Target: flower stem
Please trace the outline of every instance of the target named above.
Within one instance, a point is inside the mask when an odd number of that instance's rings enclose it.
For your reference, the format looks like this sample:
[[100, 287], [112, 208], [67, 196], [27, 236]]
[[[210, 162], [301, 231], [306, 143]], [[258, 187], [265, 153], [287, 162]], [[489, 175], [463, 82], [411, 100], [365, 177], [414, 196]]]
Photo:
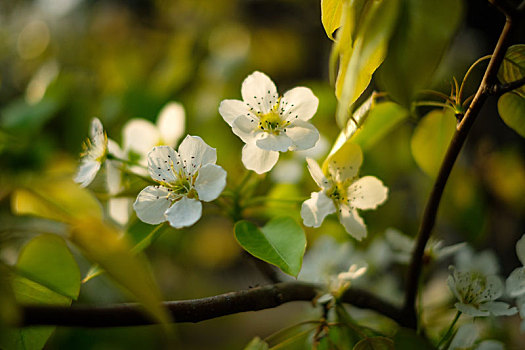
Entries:
[[440, 341], [437, 346], [438, 349], [449, 339], [453, 331], [453, 329], [458, 320], [461, 315], [461, 311], [457, 311], [456, 315], [449, 327], [447, 331]]
[[477, 60], [470, 66], [465, 75], [463, 79], [456, 99], [458, 104], [461, 104], [461, 100], [464, 87], [465, 83], [469, 77], [473, 69], [480, 63], [492, 57], [492, 55], [487, 55], [482, 57]]

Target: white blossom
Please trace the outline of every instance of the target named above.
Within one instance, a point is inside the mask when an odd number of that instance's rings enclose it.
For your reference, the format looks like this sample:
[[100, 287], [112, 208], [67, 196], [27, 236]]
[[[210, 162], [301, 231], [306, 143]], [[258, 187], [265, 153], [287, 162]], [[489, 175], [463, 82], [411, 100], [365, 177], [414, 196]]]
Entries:
[[223, 100], [219, 107], [219, 112], [223, 118], [232, 128], [233, 132], [245, 142], [242, 152], [242, 162], [247, 169], [252, 170], [259, 174], [267, 172], [273, 168], [279, 157], [279, 152], [311, 149], [319, 139], [319, 134], [316, 128], [307, 121], [317, 112], [318, 100], [309, 88], [303, 87], [296, 87], [279, 96], [275, 85], [271, 79], [263, 73], [256, 71], [247, 77], [242, 83], [241, 92], [243, 100]]
[[101, 122], [98, 118], [93, 118], [91, 122], [90, 132], [90, 136], [83, 145], [84, 151], [82, 155], [81, 163], [74, 179], [75, 182], [79, 183], [81, 187], [87, 187], [92, 182], [106, 158], [108, 145], [108, 141]]
[[462, 271], [456, 270], [454, 266], [450, 266], [450, 274], [447, 281], [450, 289], [458, 300], [455, 306], [458, 310], [473, 317], [488, 316], [492, 314], [496, 316], [508, 315], [512, 315], [516, 313], [517, 309], [504, 302], [496, 301], [504, 293], [504, 286], [500, 277], [496, 275], [486, 275], [481, 272], [475, 271]]
[[201, 217], [202, 207], [201, 201], [207, 202], [216, 199], [225, 187], [226, 181], [226, 173], [220, 166], [216, 165], [216, 150], [205, 143], [200, 137], [187, 135], [179, 147], [178, 152], [168, 146], [161, 146], [155, 147], [148, 153], [148, 169], [150, 176], [160, 185], [147, 187], [140, 192], [133, 206], [139, 219], [150, 224], [157, 224], [167, 221], [175, 228], [180, 228], [193, 225]]
[[502, 343], [497, 341], [491, 340], [485, 340], [479, 343], [480, 344], [475, 344], [477, 339], [479, 335], [479, 331], [477, 327], [472, 323], [468, 323], [461, 326], [457, 331], [448, 348], [448, 350], [503, 350], [504, 348]]
[[362, 162], [362, 153], [358, 145], [347, 142], [335, 152], [328, 156], [324, 163], [322, 169], [312, 158], [307, 158], [308, 168], [313, 179], [320, 187], [321, 191], [312, 193], [311, 198], [303, 202], [301, 210], [304, 226], [319, 227], [327, 215], [337, 212], [341, 223], [349, 234], [358, 240], [363, 239], [368, 234], [364, 221], [358, 214], [357, 209], [374, 209], [387, 199], [388, 190], [378, 178], [372, 176], [356, 177]]

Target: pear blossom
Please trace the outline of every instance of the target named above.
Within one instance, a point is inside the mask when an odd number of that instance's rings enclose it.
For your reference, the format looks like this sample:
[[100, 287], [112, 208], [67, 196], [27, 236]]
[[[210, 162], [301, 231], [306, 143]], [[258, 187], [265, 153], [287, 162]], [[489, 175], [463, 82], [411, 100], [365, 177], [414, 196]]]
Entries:
[[506, 281], [506, 289], [509, 296], [517, 298], [516, 303], [518, 307], [520, 316], [522, 320], [521, 327], [521, 331], [524, 332], [525, 330], [525, 235], [523, 235], [516, 244], [516, 252], [519, 259], [523, 266], [517, 268], [513, 270], [509, 276]]
[[503, 350], [504, 348], [502, 343], [494, 340], [485, 340], [477, 344], [476, 345], [476, 341], [479, 335], [479, 331], [475, 324], [471, 323], [468, 323], [461, 326], [457, 331], [448, 348], [448, 350]]
[[81, 163], [74, 179], [75, 182], [80, 184], [81, 187], [87, 187], [92, 182], [106, 158], [108, 145], [108, 141], [101, 122], [98, 118], [93, 118], [91, 122], [90, 131], [90, 136], [83, 145], [84, 151], [82, 155]]
[[245, 144], [242, 151], [242, 162], [246, 168], [260, 174], [270, 171], [278, 160], [280, 152], [311, 149], [319, 139], [319, 133], [315, 127], [307, 121], [317, 112], [318, 99], [308, 87], [296, 87], [279, 96], [275, 85], [271, 79], [263, 73], [256, 71], [250, 75], [242, 82], [241, 92], [243, 101], [230, 99], [222, 101], [219, 107], [219, 112], [225, 121], [231, 126], [233, 131]]
[[187, 135], [178, 148], [178, 152], [168, 146], [156, 146], [148, 154], [148, 170], [150, 175], [159, 185], [147, 187], [140, 192], [133, 206], [139, 219], [150, 224], [159, 224], [167, 220], [175, 229], [193, 225], [201, 217], [202, 209], [201, 201], [207, 202], [216, 199], [225, 187], [226, 181], [226, 173], [220, 166], [216, 165], [216, 150], [205, 143], [200, 137]]
[[509, 315], [515, 314], [518, 310], [514, 307], [510, 308], [509, 304], [495, 300], [503, 295], [504, 289], [503, 282], [499, 276], [495, 275], [486, 275], [481, 272], [475, 271], [459, 271], [453, 266], [449, 267], [450, 273], [447, 282], [450, 289], [458, 300], [455, 306], [458, 310], [473, 317], [488, 316], [492, 314], [496, 316]]
[[312, 177], [322, 191], [312, 193], [311, 198], [302, 203], [301, 214], [305, 226], [312, 227], [319, 227], [327, 215], [337, 212], [341, 223], [349, 234], [359, 241], [368, 235], [364, 221], [358, 214], [357, 209], [374, 209], [387, 199], [388, 190], [378, 178], [371, 176], [357, 177], [358, 171], [362, 161], [362, 153], [358, 145], [347, 142], [335, 152], [328, 156], [324, 163], [322, 169], [312, 158], [307, 158], [308, 168]]

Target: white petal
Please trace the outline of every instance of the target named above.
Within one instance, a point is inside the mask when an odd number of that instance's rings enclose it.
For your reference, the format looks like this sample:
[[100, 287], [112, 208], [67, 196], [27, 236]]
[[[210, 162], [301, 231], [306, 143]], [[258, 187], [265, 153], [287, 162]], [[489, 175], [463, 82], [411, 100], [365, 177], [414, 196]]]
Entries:
[[476, 348], [476, 350], [504, 350], [504, 346], [501, 342], [493, 340], [484, 340], [486, 341], [482, 341]]
[[277, 90], [274, 83], [268, 76], [263, 73], [256, 71], [247, 77], [242, 83], [241, 92], [244, 102], [248, 103], [252, 108], [265, 114], [269, 112], [273, 106], [277, 101], [278, 97]]
[[525, 265], [525, 236], [524, 234], [516, 244], [516, 249], [517, 255], [522, 264]]
[[365, 176], [352, 183], [346, 192], [351, 206], [360, 209], [374, 209], [381, 204], [387, 199], [388, 190], [378, 178], [371, 176]]
[[347, 142], [339, 148], [336, 152], [328, 156], [323, 164], [322, 168], [325, 173], [329, 173], [336, 182], [342, 182], [346, 180], [351, 179], [356, 176], [361, 165], [363, 157], [359, 146], [351, 142]]
[[174, 147], [176, 143], [184, 133], [185, 129], [185, 113], [184, 108], [181, 104], [174, 102], [169, 102], [160, 112], [157, 121], [158, 130], [160, 134], [160, 143]]
[[328, 189], [331, 185], [329, 180], [326, 178], [317, 162], [314, 159], [310, 158], [306, 158], [307, 163], [307, 167], [312, 177], [319, 187], [323, 189]]
[[124, 159], [126, 158], [126, 156], [125, 152], [121, 149], [118, 143], [111, 139], [108, 139], [108, 153], [109, 153], [119, 158]]
[[130, 198], [120, 197], [118, 198], [110, 198], [108, 202], [108, 214], [114, 221], [123, 226], [126, 225], [129, 220], [130, 214], [130, 209], [132, 204], [132, 200]]
[[516, 268], [509, 276], [506, 281], [506, 290], [508, 294], [512, 297], [516, 297], [525, 294], [525, 266], [520, 268]]
[[172, 203], [172, 201], [168, 198], [170, 193], [167, 188], [160, 186], [148, 186], [141, 191], [133, 205], [133, 207], [139, 219], [146, 223], [155, 225], [166, 221], [165, 213]]
[[220, 103], [219, 108], [219, 113], [227, 123], [231, 126], [233, 125], [233, 121], [238, 117], [243, 115], [247, 116], [251, 116], [252, 114], [250, 109], [245, 102], [239, 100], [227, 99], [229, 100], [224, 100]]
[[81, 187], [86, 187], [92, 182], [101, 166], [100, 162], [95, 160], [87, 159], [83, 159], [80, 165], [76, 175], [74, 179], [75, 182], [80, 184]]
[[472, 305], [469, 304], [459, 303], [460, 302], [456, 303], [455, 304], [456, 309], [467, 315], [474, 317], [482, 317], [489, 316], [491, 312], [484, 310], [486, 311], [482, 311]]
[[166, 217], [172, 227], [176, 228], [180, 228], [190, 226], [199, 220], [202, 214], [202, 206], [201, 202], [195, 199], [190, 199], [186, 197], [182, 197], [182, 198], [174, 203], [166, 212]]
[[281, 100], [280, 107], [284, 109], [284, 114], [287, 120], [298, 119], [306, 121], [312, 118], [316, 112], [318, 107], [319, 101], [318, 99], [309, 88], [303, 87], [296, 87], [286, 92]]
[[303, 175], [303, 167], [301, 163], [294, 159], [290, 159], [286, 160], [282, 160], [274, 167], [270, 176], [272, 180], [276, 183], [294, 184], [299, 182]]
[[249, 117], [245, 115], [238, 116], [233, 122], [232, 129], [233, 133], [237, 135], [242, 140], [246, 143], [251, 143], [255, 138], [259, 134], [263, 132], [257, 128], [258, 118], [254, 117]]
[[334, 204], [332, 199], [327, 196], [324, 192], [320, 191], [318, 192], [314, 192], [311, 194], [311, 198], [303, 202], [301, 208], [301, 216], [303, 220], [303, 224], [308, 227], [320, 227], [325, 217], [330, 214], [336, 212], [336, 208]]
[[202, 166], [209, 164], [213, 164], [217, 161], [216, 149], [211, 147], [203, 141], [201, 137], [187, 135], [180, 145], [179, 148], [179, 155], [188, 174], [192, 174]]
[[293, 143], [292, 150], [305, 150], [313, 148], [319, 140], [319, 133], [317, 129], [311, 124], [307, 122], [301, 120], [297, 120], [290, 125], [286, 128], [286, 135], [292, 139]]
[[279, 157], [279, 152], [263, 150], [258, 147], [253, 143], [247, 143], [242, 150], [242, 161], [244, 165], [248, 170], [254, 170], [257, 174], [261, 174], [270, 171], [277, 162]]
[[113, 196], [122, 190], [122, 184], [121, 186], [122, 178], [122, 173], [119, 167], [120, 166], [120, 162], [112, 160], [106, 160], [105, 165], [106, 163], [106, 182], [108, 193]]
[[257, 136], [256, 144], [259, 148], [270, 151], [275, 151], [286, 152], [291, 145], [292, 145], [292, 141], [285, 133], [281, 133], [277, 135], [265, 132], [261, 132]]
[[152, 178], [157, 181], [171, 183], [177, 180], [178, 176], [176, 175], [182, 164], [178, 154], [169, 146], [159, 146], [153, 148], [148, 154], [148, 170]]
[[132, 151], [143, 157], [145, 157], [151, 149], [159, 143], [160, 137], [159, 131], [155, 125], [149, 121], [144, 119], [130, 119], [124, 126], [122, 131], [123, 135], [122, 141], [125, 152]]
[[355, 209], [351, 210], [345, 206], [341, 206], [339, 214], [339, 218], [341, 223], [345, 228], [347, 232], [357, 240], [362, 240], [367, 234], [367, 230], [363, 220], [359, 215]]
[[448, 349], [452, 350], [459, 349], [465, 349], [469, 348], [473, 345], [477, 338], [479, 334], [477, 327], [472, 323], [468, 323], [463, 325], [458, 329], [456, 334], [453, 339]]
[[504, 289], [504, 284], [502, 280], [499, 276], [495, 275], [486, 276], [486, 287], [482, 294], [478, 299], [481, 302], [487, 301], [491, 301], [496, 299], [503, 295]]
[[480, 308], [481, 311], [487, 311], [491, 313], [496, 316], [510, 316], [516, 314], [518, 311], [516, 307], [510, 307], [510, 305], [504, 302], [493, 301], [491, 302], [481, 304], [479, 308]]
[[414, 240], [408, 236], [402, 233], [396, 229], [388, 228], [385, 232], [385, 237], [388, 244], [392, 249], [405, 253], [410, 254], [412, 251], [415, 244]]
[[221, 167], [217, 165], [213, 164], [207, 164], [200, 169], [197, 178], [195, 182], [195, 188], [198, 194], [200, 200], [207, 201], [205, 202], [211, 201], [217, 198], [223, 190], [226, 184], [226, 171]]
[[94, 145], [98, 145], [105, 144], [106, 142], [106, 138], [103, 127], [101, 121], [97, 118], [93, 118], [91, 122], [90, 131], [90, 136]]
[[[462, 300], [462, 297], [459, 292], [458, 289], [457, 280], [457, 274], [460, 273], [456, 271], [454, 266], [449, 266], [450, 274], [447, 279], [447, 283], [449, 288], [458, 300]], [[459, 279], [460, 284], [463, 279]]]

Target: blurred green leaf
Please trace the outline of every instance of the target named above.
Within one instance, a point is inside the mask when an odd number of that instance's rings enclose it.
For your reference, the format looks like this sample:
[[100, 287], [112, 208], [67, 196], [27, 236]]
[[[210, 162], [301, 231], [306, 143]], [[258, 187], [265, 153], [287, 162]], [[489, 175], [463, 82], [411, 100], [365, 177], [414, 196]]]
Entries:
[[503, 94], [498, 100], [498, 111], [500, 116], [507, 126], [511, 128], [524, 138], [525, 136], [525, 94], [521, 96], [513, 91]]
[[[406, 109], [395, 103], [389, 101], [378, 103], [371, 108], [365, 121], [361, 127], [357, 130], [350, 140], [355, 143], [361, 146], [362, 150], [368, 149], [394, 129], [398, 125], [408, 117], [409, 113]], [[351, 119], [348, 123], [352, 123]]]
[[402, 350], [408, 350], [412, 349], [417, 350], [431, 350], [435, 349], [433, 345], [429, 343], [429, 341], [416, 333], [413, 329], [402, 328], [395, 334], [394, 339], [395, 349]]
[[[525, 44], [517, 44], [519, 45], [514, 45], [508, 48], [501, 66], [498, 72], [498, 79], [503, 83], [510, 83], [516, 81], [525, 77]], [[513, 92], [525, 99], [525, 86], [520, 87], [520, 88], [513, 90]]]
[[355, 36], [355, 40], [351, 40], [352, 30], [355, 9], [350, 5], [344, 7], [343, 27], [337, 44], [339, 48], [340, 60], [340, 66], [336, 86], [336, 94], [339, 99], [336, 119], [339, 126], [345, 125], [348, 118], [348, 110], [368, 86], [374, 72], [385, 59], [389, 40], [395, 27], [400, 1], [396, 0], [366, 2], [363, 8]]
[[20, 255], [17, 265], [17, 272], [23, 276], [32, 280], [59, 294], [67, 297], [76, 300], [80, 290], [80, 272], [76, 262], [63, 239], [57, 235], [47, 234], [36, 237], [25, 246]]
[[384, 88], [394, 100], [405, 106], [409, 106], [418, 90], [427, 87], [449, 43], [457, 28], [462, 15], [462, 1], [454, 0], [403, 0], [403, 4], [398, 25], [388, 47], [388, 55], [378, 72], [378, 77]]
[[342, 0], [321, 0], [321, 17], [324, 29], [325, 29], [326, 33], [330, 39], [334, 40], [333, 34], [336, 29], [340, 27], [341, 20], [342, 6]]
[[57, 112], [59, 105], [57, 102], [51, 99], [43, 99], [38, 103], [33, 105], [29, 104], [22, 99], [13, 102], [3, 109], [1, 112], [0, 126], [12, 132], [27, 134], [34, 133], [41, 129], [44, 124]]
[[19, 317], [19, 313], [18, 306], [16, 303], [15, 296], [11, 286], [11, 282], [12, 276], [11, 271], [4, 264], [0, 262], [0, 340], [2, 337], [2, 330], [4, 325], [10, 324], [14, 324], [18, 321]]
[[243, 349], [246, 350], [267, 350], [269, 349], [269, 345], [259, 337], [254, 337], [250, 343]]
[[[17, 302], [21, 304], [42, 304], [67, 306], [71, 304], [71, 298], [76, 299], [80, 288], [80, 274], [77, 264], [66, 245], [63, 239], [58, 236], [49, 234], [39, 236], [30, 241], [21, 252], [16, 268], [21, 274], [14, 277], [12, 283]], [[11, 329], [5, 334], [0, 347], [7, 350], [14, 349], [42, 349], [56, 327], [29, 327], [21, 329]]]
[[434, 110], [425, 115], [419, 123], [414, 131], [411, 141], [411, 149], [413, 157], [420, 168], [425, 172], [432, 177], [436, 176], [449, 144], [456, 129], [456, 120], [453, 111], [448, 109], [444, 110]]
[[289, 217], [282, 217], [273, 219], [260, 229], [256, 225], [246, 221], [241, 221], [237, 222], [234, 228], [236, 238], [239, 243], [247, 252], [260, 259], [278, 267], [284, 272], [295, 277], [297, 276], [300, 270], [306, 246], [306, 237], [302, 227]]
[[384, 337], [371, 337], [363, 339], [356, 344], [353, 349], [356, 350], [394, 350], [394, 343], [391, 339]]

